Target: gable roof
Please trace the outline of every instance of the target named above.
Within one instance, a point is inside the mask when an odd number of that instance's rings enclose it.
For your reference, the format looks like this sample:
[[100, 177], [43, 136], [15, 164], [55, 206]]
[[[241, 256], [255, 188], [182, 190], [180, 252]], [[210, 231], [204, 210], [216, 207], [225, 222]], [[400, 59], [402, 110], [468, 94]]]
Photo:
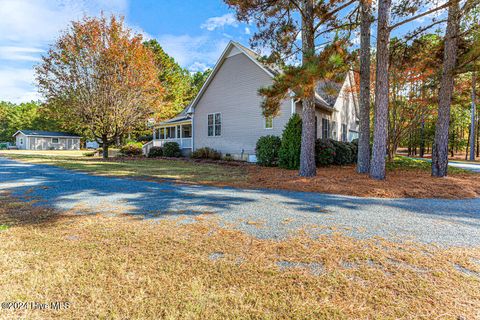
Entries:
[[[272, 78], [273, 78], [277, 75], [282, 73], [281, 68], [273, 64], [268, 64], [264, 62], [261, 56], [254, 51], [234, 41], [230, 41], [218, 60], [209, 76], [195, 98], [190, 105], [185, 108], [178, 116], [171, 120], [193, 113], [194, 108], [206, 90], [220, 68], [220, 67], [233, 48], [237, 48], [240, 52], [244, 54], [252, 61], [263, 70]], [[347, 72], [342, 76], [343, 82], [327, 81], [320, 81], [317, 83], [315, 95], [316, 101], [320, 106], [330, 111], [334, 111], [334, 106], [338, 98], [344, 83], [347, 79]], [[347, 80], [351, 83], [351, 78]]]
[[260, 56], [253, 51], [234, 41], [230, 41], [218, 60], [209, 76], [195, 98], [192, 102], [186, 109], [186, 113], [191, 113], [200, 99], [203, 95], [212, 80], [215, 76], [223, 62], [228, 56], [228, 55], [233, 48], [237, 48], [240, 52], [244, 54], [253, 62], [268, 74], [272, 78], [281, 71], [277, 70], [260, 62]]
[[12, 136], [16, 136], [19, 132], [27, 136], [49, 137], [62, 137], [75, 138], [79, 138], [81, 137], [74, 134], [62, 132], [39, 131], [37, 131], [39, 130], [19, 130]]

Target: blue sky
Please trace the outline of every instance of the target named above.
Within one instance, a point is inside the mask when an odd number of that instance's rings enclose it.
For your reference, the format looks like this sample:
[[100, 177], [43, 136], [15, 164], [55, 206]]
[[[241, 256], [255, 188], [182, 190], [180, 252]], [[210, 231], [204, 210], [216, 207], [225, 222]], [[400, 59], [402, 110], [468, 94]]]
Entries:
[[174, 1], [156, 0], [0, 0], [0, 100], [16, 102], [35, 100], [39, 98], [35, 85], [33, 67], [39, 63], [41, 57], [58, 36], [60, 31], [65, 29], [70, 21], [78, 19], [84, 15], [97, 16], [101, 13], [124, 15], [127, 25], [135, 31], [143, 33], [145, 38], [157, 38], [166, 51], [171, 55], [184, 67], [192, 71], [202, 70], [213, 65], [231, 38], [248, 45], [249, 33], [248, 25], [236, 22], [233, 14], [221, 0], [180, 0]]
[[80, 19], [83, 15], [98, 16], [101, 12], [125, 16], [126, 24], [136, 32], [143, 33], [145, 38], [154, 38], [158, 40], [167, 53], [174, 57], [180, 65], [192, 71], [199, 71], [213, 66], [228, 42], [232, 39], [247, 45], [254, 27], [236, 21], [233, 12], [220, 0], [53, 0], [0, 0], [0, 101], [22, 102], [41, 99], [35, 86], [33, 66], [40, 62], [40, 58], [59, 35], [61, 31], [67, 28], [70, 21]]

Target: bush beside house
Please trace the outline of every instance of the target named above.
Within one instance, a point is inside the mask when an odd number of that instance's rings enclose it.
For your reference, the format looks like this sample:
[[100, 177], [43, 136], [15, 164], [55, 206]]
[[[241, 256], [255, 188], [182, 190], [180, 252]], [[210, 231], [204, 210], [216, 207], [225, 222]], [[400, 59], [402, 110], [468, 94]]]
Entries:
[[[298, 169], [300, 161], [300, 153], [302, 125], [300, 117], [296, 113], [290, 119], [285, 128], [281, 138], [274, 136], [263, 136], [257, 141], [256, 152], [258, 164], [266, 166], [273, 166], [277, 165], [283, 168], [290, 169]], [[348, 142], [342, 142], [331, 139], [317, 139], [315, 143], [315, 158], [317, 166], [340, 165], [344, 165], [356, 163], [357, 159], [358, 145], [358, 141]], [[278, 161], [276, 156], [278, 153]]]
[[221, 153], [214, 149], [206, 147], [202, 148], [199, 148], [192, 152], [191, 157], [191, 158], [198, 159], [203, 159], [220, 160], [221, 158]]
[[149, 158], [162, 157], [163, 155], [163, 148], [161, 147], [154, 147], [150, 148], [148, 155]]
[[163, 146], [163, 156], [168, 157], [180, 157], [182, 156], [180, 147], [178, 143], [176, 142], [166, 142]]
[[278, 163], [280, 167], [288, 169], [298, 169], [300, 165], [301, 138], [302, 126], [302, 120], [298, 114], [294, 114], [289, 120], [283, 132], [281, 142], [281, 146], [279, 150], [279, 159]]
[[335, 146], [327, 139], [317, 139], [315, 145], [315, 156], [317, 168], [319, 166], [327, 166], [333, 164], [336, 153]]
[[281, 139], [277, 136], [270, 135], [264, 136], [259, 138], [256, 145], [256, 149], [257, 163], [264, 166], [269, 166], [269, 167], [277, 165], [278, 161], [279, 150], [281, 146]]

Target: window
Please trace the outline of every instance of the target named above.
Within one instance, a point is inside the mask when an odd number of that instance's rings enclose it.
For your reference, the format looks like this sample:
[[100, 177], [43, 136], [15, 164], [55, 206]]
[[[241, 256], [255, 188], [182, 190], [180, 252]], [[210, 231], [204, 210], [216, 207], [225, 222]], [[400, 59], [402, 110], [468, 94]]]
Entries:
[[342, 124], [341, 127], [341, 139], [343, 142], [347, 142], [347, 126], [346, 124]]
[[273, 117], [269, 116], [271, 117], [265, 117], [265, 129], [273, 129]]
[[20, 138], [20, 145], [23, 145], [23, 138]]
[[319, 117], [315, 116], [315, 139], [318, 139], [318, 118]]
[[165, 139], [165, 128], [160, 128], [159, 131], [159, 139], [163, 139], [161, 140]]
[[330, 135], [329, 136], [330, 130], [330, 123], [328, 119], [322, 118], [322, 139], [328, 139]]
[[359, 138], [359, 134], [358, 132], [353, 130], [349, 130], [349, 141], [352, 141]]
[[52, 137], [51, 142], [57, 144], [55, 143], [59, 143], [59, 139], [57, 138], [53, 138]]
[[337, 125], [336, 121], [332, 121], [330, 129], [330, 135], [329, 137], [333, 139], [338, 140], [337, 129]]
[[213, 114], [209, 114], [208, 117], [208, 136], [220, 136], [221, 134], [221, 114], [219, 113], [215, 113]]
[[192, 136], [191, 125], [183, 125], [182, 128], [183, 133], [182, 137], [185, 138], [191, 138]]
[[166, 130], [166, 139], [175, 139], [175, 127], [167, 127]]
[[179, 138], [181, 137], [181, 128], [182, 127], [178, 126], [175, 128], [177, 129], [177, 133], [176, 137]]

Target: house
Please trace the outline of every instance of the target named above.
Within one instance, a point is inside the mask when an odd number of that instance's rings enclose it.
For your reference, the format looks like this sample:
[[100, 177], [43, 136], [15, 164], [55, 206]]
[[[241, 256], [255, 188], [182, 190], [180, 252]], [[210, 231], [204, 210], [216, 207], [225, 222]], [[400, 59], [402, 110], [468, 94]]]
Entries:
[[16, 146], [18, 149], [29, 150], [80, 150], [80, 137], [73, 134], [61, 132], [54, 132], [30, 130], [18, 130], [13, 136], [16, 140]]
[[[262, 114], [261, 103], [263, 98], [257, 93], [260, 88], [272, 84], [274, 76], [281, 71], [277, 68], [262, 63], [256, 53], [236, 42], [231, 41], [227, 46], [205, 83], [191, 104], [177, 116], [154, 126], [154, 140], [145, 147], [160, 146], [169, 141], [177, 141], [185, 154], [200, 148], [209, 147], [218, 150], [224, 155], [229, 155], [236, 159], [244, 160], [255, 159], [255, 148], [257, 140], [262, 136], [269, 135], [281, 136], [284, 128], [290, 117], [295, 113], [301, 114], [302, 110], [301, 101], [293, 94], [281, 103], [279, 115], [273, 118], [265, 118]], [[358, 103], [353, 91], [354, 81], [353, 72], [345, 74], [345, 82], [337, 84], [323, 81], [318, 82], [316, 89], [316, 138], [331, 138], [343, 141], [350, 141], [358, 137]], [[150, 149], [144, 149], [145, 153]]]

